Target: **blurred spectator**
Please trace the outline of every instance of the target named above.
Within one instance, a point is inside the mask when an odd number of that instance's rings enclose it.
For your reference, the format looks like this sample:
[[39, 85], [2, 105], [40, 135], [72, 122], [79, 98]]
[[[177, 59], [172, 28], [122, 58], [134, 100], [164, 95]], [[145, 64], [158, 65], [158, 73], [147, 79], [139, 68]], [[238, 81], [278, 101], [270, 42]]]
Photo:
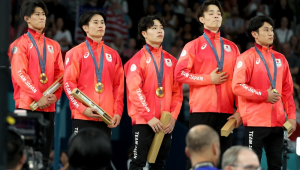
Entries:
[[169, 3], [170, 4], [173, 11], [177, 16], [179, 21], [179, 24], [182, 25], [184, 24], [182, 24], [184, 20], [185, 10], [188, 6], [188, 0], [166, 0], [168, 4]]
[[9, 129], [7, 133], [7, 141], [6, 145], [7, 151], [7, 169], [12, 170], [21, 170], [25, 160], [25, 155], [23, 149], [24, 151], [25, 146], [24, 142], [20, 134], [17, 130], [17, 129], [13, 127], [14, 128], [9, 127]]
[[241, 53], [245, 51], [246, 51], [246, 49], [247, 43], [251, 41], [251, 39], [247, 36], [246, 31], [249, 21], [249, 19], [246, 19], [244, 22], [243, 28], [240, 28], [244, 31], [242, 33], [237, 35], [237, 37], [235, 41], [236, 43], [240, 44], [242, 50], [239, 52]]
[[180, 52], [180, 54], [185, 44], [183, 40], [180, 36], [178, 36], [175, 38], [175, 42], [174, 43], [176, 47]]
[[246, 45], [246, 50], [247, 50], [251, 48], [254, 46], [254, 42], [253, 41], [249, 41]]
[[53, 39], [54, 34], [52, 30], [53, 29], [46, 29], [45, 34], [46, 37], [52, 39]]
[[88, 8], [93, 8], [98, 7], [98, 0], [88, 0], [83, 6], [83, 7]]
[[290, 43], [289, 41], [291, 48], [291, 52], [299, 57], [300, 57], [300, 42], [299, 38], [295, 35], [290, 38]]
[[146, 15], [155, 15], [156, 13], [157, 12], [154, 4], [149, 4], [149, 5], [147, 9]]
[[62, 165], [62, 167], [58, 170], [70, 170], [69, 165], [67, 151], [62, 151], [60, 155], [60, 161]]
[[180, 56], [181, 51], [179, 51], [179, 49], [174, 45], [172, 45], [169, 52], [172, 56], [174, 56], [178, 61]]
[[[70, 167], [76, 170], [99, 169], [104, 168], [109, 165], [112, 154], [111, 151], [111, 144], [109, 139], [105, 132], [99, 129], [91, 127], [87, 127], [80, 130], [76, 135], [72, 135], [69, 140], [69, 147], [68, 151], [69, 163]], [[83, 143], [84, 140], [84, 145]]]
[[294, 77], [298, 74], [299, 70], [299, 58], [291, 52], [291, 48], [289, 44], [287, 43], [283, 43], [281, 49], [282, 47], [282, 52], [284, 56], [285, 56], [287, 60], [289, 65], [290, 71], [293, 77]]
[[65, 17], [67, 9], [66, 11], [65, 7], [61, 4], [61, 0], [52, 0], [47, 3], [46, 4], [49, 12], [49, 16], [53, 15], [56, 18], [61, 17]]
[[164, 20], [165, 20], [167, 25], [164, 28], [165, 33], [164, 37], [164, 41], [162, 43], [163, 49], [167, 51], [170, 51], [171, 45], [175, 38], [176, 34], [176, 32], [178, 24], [178, 20], [177, 15], [176, 15], [172, 12], [171, 7], [169, 4], [165, 3], [164, 5], [163, 16]]
[[136, 47], [136, 39], [132, 38], [130, 39], [129, 40], [129, 47], [123, 50], [122, 54], [121, 55], [123, 61], [123, 65], [132, 57], [136, 54], [137, 51], [138, 53], [138, 49]]
[[[200, 28], [200, 24], [199, 23], [196, 19], [195, 17], [195, 13], [190, 9], [192, 8], [186, 8], [185, 13], [184, 21], [182, 22], [187, 23], [189, 23], [191, 25], [192, 29], [192, 33], [194, 37], [196, 37], [200, 36], [200, 32], [201, 32]], [[182, 25], [184, 25], [183, 23]]]
[[224, 27], [224, 33], [229, 35], [233, 37], [235, 41], [235, 38], [236, 40], [238, 34], [242, 34], [244, 31], [244, 18], [243, 20], [240, 16], [239, 18], [239, 13], [238, 6], [233, 6], [235, 7], [232, 7], [231, 15], [230, 17], [226, 19]]
[[66, 53], [70, 48], [72, 45], [72, 37], [70, 31], [66, 29], [64, 25], [64, 21], [63, 18], [57, 18], [55, 24], [53, 24], [52, 29], [54, 34], [53, 39], [53, 40], [57, 41], [60, 45], [63, 59], [64, 62], [64, 58]]
[[276, 32], [274, 32], [274, 37], [273, 44], [272, 45], [274, 50], [277, 51], [281, 51], [281, 45], [279, 41], [278, 36]]
[[[105, 24], [106, 26], [105, 34], [103, 38], [105, 44], [109, 45], [109, 47], [111, 43], [116, 43], [116, 41], [115, 39], [121, 38], [122, 40], [121, 42], [123, 46], [122, 48], [126, 47], [124, 42], [127, 42], [128, 38], [128, 34], [129, 30], [128, 31], [128, 26], [125, 21], [121, 6], [120, 5], [116, 0], [113, 1], [112, 0], [107, 9], [106, 17], [107, 19]], [[120, 48], [118, 52], [121, 52]]]
[[154, 4], [156, 9], [157, 14], [161, 15], [163, 13], [164, 9], [164, 0], [154, 0]]
[[[49, 166], [47, 170], [54, 170], [54, 149], [52, 149], [49, 155], [49, 160], [48, 164]], [[58, 169], [62, 168], [63, 166], [60, 162], [58, 165]]]
[[191, 32], [192, 29], [191, 24], [187, 23], [184, 23], [186, 24], [182, 27], [180, 27], [178, 33], [177, 31], [177, 36], [178, 36], [182, 37], [183, 43], [186, 44], [195, 38]]
[[[249, 16], [253, 17], [257, 15], [257, 12], [260, 12], [268, 16], [270, 15], [270, 12], [268, 6], [264, 4], [261, 4], [261, 0], [250, 0], [250, 1], [246, 7], [244, 9], [245, 14], [249, 17]], [[263, 9], [264, 9], [264, 11], [260, 11]], [[263, 6], [260, 6], [261, 5]]]
[[120, 33], [116, 32], [114, 37], [115, 37], [113, 41], [113, 42], [110, 43], [109, 46], [118, 52], [119, 55], [122, 54], [124, 47], [124, 42], [123, 37]]
[[191, 167], [192, 165], [193, 169], [202, 170], [208, 169], [211, 170], [217, 170], [217, 168], [212, 168], [215, 167], [219, 164], [220, 148], [220, 146], [219, 137], [216, 131], [210, 127], [206, 125], [196, 125], [189, 130], [187, 135], [186, 138], [186, 145], [185, 152], [187, 156], [191, 161]]
[[281, 25], [281, 19], [282, 17], [286, 17], [289, 22], [287, 28], [293, 28], [293, 20], [294, 14], [290, 8], [287, 0], [277, 0], [274, 4], [272, 9], [272, 15], [271, 15], [274, 21], [275, 27], [273, 28], [279, 28]]
[[280, 44], [285, 43], [290, 41], [290, 39], [293, 35], [293, 31], [287, 27], [288, 25], [288, 18], [286, 17], [282, 17], [281, 19], [280, 28], [276, 28], [275, 31], [277, 35], [278, 39], [280, 43]]
[[259, 170], [260, 166], [260, 162], [255, 152], [254, 152], [247, 147], [243, 146], [233, 146], [225, 151], [222, 158], [222, 169], [225, 170], [247, 169], [250, 170]]

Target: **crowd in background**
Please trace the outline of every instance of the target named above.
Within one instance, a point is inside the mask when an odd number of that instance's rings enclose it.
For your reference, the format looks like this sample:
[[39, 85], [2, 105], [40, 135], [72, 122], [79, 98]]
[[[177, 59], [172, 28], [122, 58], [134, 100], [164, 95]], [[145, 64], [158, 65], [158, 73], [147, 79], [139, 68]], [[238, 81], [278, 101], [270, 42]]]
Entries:
[[[101, 9], [106, 13], [107, 17], [106, 27], [104, 39], [104, 43], [117, 51], [121, 57], [124, 65], [145, 43], [144, 38], [137, 31], [138, 20], [143, 16], [158, 14], [164, 18], [167, 24], [165, 28], [165, 36], [162, 45], [164, 50], [168, 52], [178, 59], [182, 49], [186, 43], [202, 35], [203, 31], [198, 21], [195, 17], [196, 9], [206, 0], [69, 0], [65, 1], [59, 0], [44, 0], [49, 11], [46, 22], [45, 36], [57, 41], [61, 47], [63, 59], [66, 52], [83, 41], [76, 29], [79, 9]], [[252, 17], [259, 15], [265, 15], [271, 17], [275, 24], [274, 31], [275, 35], [273, 49], [282, 53], [287, 58], [294, 83], [294, 97], [296, 105], [298, 124], [300, 123], [300, 106], [299, 108], [300, 95], [300, 0], [219, 0], [223, 7], [224, 13], [221, 29], [220, 27], [221, 36], [234, 42], [242, 53], [253, 46], [254, 42], [249, 39], [246, 34], [246, 28], [249, 21]], [[26, 22], [21, 22], [18, 13], [23, 0], [12, 0], [10, 32], [10, 43], [28, 31]], [[188, 85], [184, 85], [184, 102], [178, 120], [188, 126], [189, 111], [189, 107], [188, 103], [189, 93]], [[242, 143], [242, 138], [237, 131], [236, 139], [237, 145]], [[241, 139], [239, 144], [238, 140]]]

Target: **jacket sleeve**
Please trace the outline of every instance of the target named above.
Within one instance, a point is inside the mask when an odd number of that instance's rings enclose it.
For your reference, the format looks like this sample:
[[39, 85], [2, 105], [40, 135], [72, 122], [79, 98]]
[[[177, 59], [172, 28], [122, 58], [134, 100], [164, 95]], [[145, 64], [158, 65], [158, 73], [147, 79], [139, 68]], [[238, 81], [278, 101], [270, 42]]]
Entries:
[[195, 50], [191, 43], [187, 43], [189, 44], [186, 44], [182, 51], [181, 55], [175, 69], [175, 80], [181, 83], [183, 83], [191, 85], [202, 85], [202, 86], [211, 84], [211, 79], [210, 75], [201, 74], [197, 74], [193, 73], [192, 69], [194, 66]]
[[[234, 95], [235, 103], [236, 108], [237, 108], [236, 112], [239, 113], [238, 99], [238, 96], [236, 95]], [[237, 46], [234, 44], [236, 51], [236, 58], [235, 62], [236, 64], [237, 57], [241, 56], [240, 55], [240, 52]], [[236, 67], [233, 68], [236, 69]]]
[[133, 62], [128, 62], [125, 67], [126, 77], [126, 83], [128, 90], [128, 98], [131, 102], [132, 104], [136, 106], [137, 110], [135, 111], [148, 122], [150, 120], [154, 117], [150, 112], [151, 111], [149, 107], [148, 106], [147, 100], [141, 88], [143, 85], [144, 81], [142, 68], [140, 68], [139, 61], [131, 61]]
[[245, 53], [240, 56], [237, 59], [235, 67], [234, 72], [232, 83], [232, 88], [234, 95], [238, 96], [255, 101], [259, 102], [263, 102], [267, 100], [268, 96], [268, 94], [267, 90], [257, 89], [254, 88], [248, 85], [250, 79], [252, 75], [251, 74], [251, 67], [249, 63], [246, 63], [250, 61], [246, 59], [245, 58], [247, 54], [246, 55]]
[[284, 64], [285, 62], [284, 66], [285, 66], [283, 75], [282, 86], [282, 101], [286, 112], [288, 117], [288, 119], [296, 119], [296, 112], [295, 103], [293, 97], [293, 83], [291, 75], [287, 61], [285, 59]]
[[[54, 81], [56, 81], [60, 76], [64, 74], [64, 67], [62, 59], [61, 50], [59, 44], [57, 44], [58, 49], [56, 50], [59, 51], [59, 52], [56, 57], [54, 65]], [[54, 94], [57, 98], [57, 100], [59, 100], [61, 96], [63, 88], [64, 87], [60, 87], [59, 90], [58, 88]]]
[[124, 104], [123, 99], [124, 101], [124, 72], [122, 62], [119, 55], [117, 54], [116, 53], [117, 57], [117, 62], [115, 66], [115, 72], [113, 82], [113, 91], [114, 105], [113, 113], [122, 116]]
[[79, 56], [77, 51], [73, 49], [72, 49], [66, 53], [65, 73], [64, 74], [64, 88], [68, 98], [70, 102], [70, 108], [71, 110], [76, 109], [79, 113], [83, 113], [87, 107], [84, 105], [79, 101], [72, 96], [71, 93], [74, 88], [77, 88], [77, 83], [80, 73], [80, 63]]
[[33, 84], [33, 83], [29, 75], [27, 74], [28, 68], [27, 48], [25, 44], [21, 43], [24, 41], [18, 41], [20, 42], [16, 44], [15, 48], [15, 53], [11, 58], [11, 72], [12, 76], [20, 88], [31, 98], [35, 101], [37, 102], [43, 95], [43, 93], [39, 90], [37, 85]]
[[[170, 108], [172, 116], [176, 121], [177, 119], [177, 118], [180, 112], [182, 104], [183, 98], [183, 92], [182, 83], [177, 82], [174, 77], [173, 80], [173, 87], [172, 92], [171, 109]], [[174, 65], [174, 69], [175, 69], [177, 62], [177, 60], [175, 60]]]

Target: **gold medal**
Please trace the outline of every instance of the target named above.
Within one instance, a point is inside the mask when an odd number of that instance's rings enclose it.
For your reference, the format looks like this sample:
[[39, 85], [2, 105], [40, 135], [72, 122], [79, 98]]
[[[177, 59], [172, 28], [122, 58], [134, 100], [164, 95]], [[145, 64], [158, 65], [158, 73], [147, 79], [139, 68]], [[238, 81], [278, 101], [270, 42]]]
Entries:
[[278, 94], [278, 91], [276, 89], [272, 89], [272, 92]]
[[164, 88], [162, 87], [158, 87], [156, 90], [156, 95], [159, 97], [163, 97], [165, 94]]
[[221, 71], [219, 71], [216, 73], [220, 74], [223, 72]]
[[102, 93], [104, 90], [104, 85], [101, 83], [97, 83], [95, 86], [95, 91], [98, 93]]
[[43, 74], [40, 74], [39, 79], [39, 81], [43, 84], [47, 83], [48, 79], [45, 73], [41, 73]]

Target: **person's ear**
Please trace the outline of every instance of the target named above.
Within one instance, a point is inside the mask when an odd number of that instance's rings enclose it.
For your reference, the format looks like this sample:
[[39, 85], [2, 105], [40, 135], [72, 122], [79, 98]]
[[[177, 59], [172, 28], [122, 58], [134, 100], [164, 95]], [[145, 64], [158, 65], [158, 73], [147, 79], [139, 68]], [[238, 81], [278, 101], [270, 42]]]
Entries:
[[259, 36], [257, 31], [252, 31], [251, 34], [254, 38], [255, 39], [259, 38], [257, 37]]
[[82, 27], [85, 32], [88, 33], [88, 26], [87, 25], [83, 25]]
[[146, 31], [142, 31], [142, 34], [145, 39], [147, 38], [147, 32]]
[[190, 158], [190, 155], [188, 147], [185, 147], [185, 153], [188, 158]]
[[199, 21], [204, 25], [204, 17], [199, 17]]
[[28, 22], [29, 18], [28, 16], [24, 16], [24, 21], [27, 22]]

